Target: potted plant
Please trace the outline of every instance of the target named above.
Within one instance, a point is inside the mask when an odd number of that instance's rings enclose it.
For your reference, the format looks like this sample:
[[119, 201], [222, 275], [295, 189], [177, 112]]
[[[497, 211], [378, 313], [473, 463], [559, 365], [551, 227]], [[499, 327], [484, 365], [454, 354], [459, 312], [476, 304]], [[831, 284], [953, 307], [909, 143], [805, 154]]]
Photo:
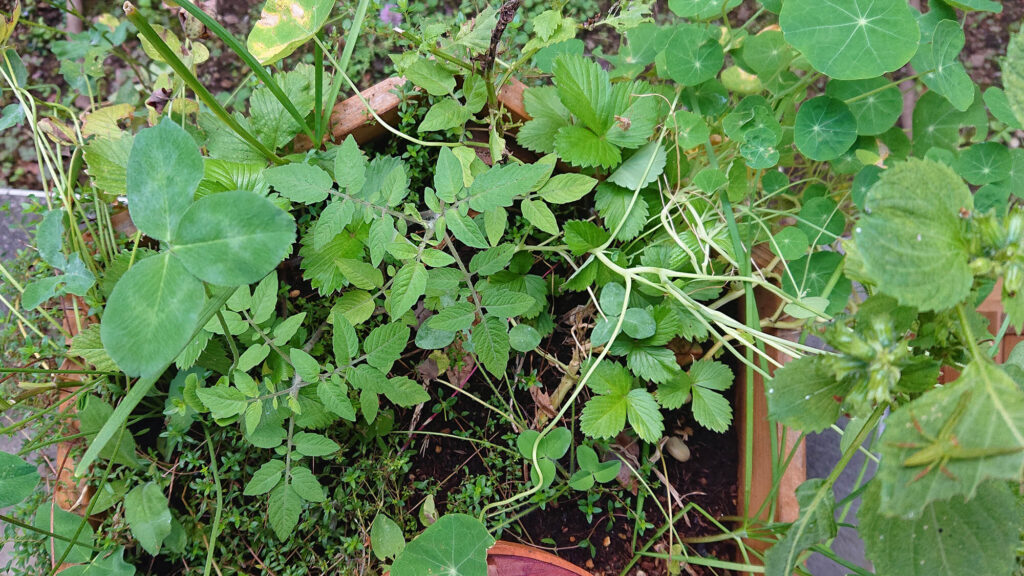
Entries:
[[[96, 380], [73, 391], [80, 433], [88, 441], [75, 469], [96, 490], [84, 512], [111, 511], [98, 533], [157, 563], [202, 556], [206, 567], [267, 570], [389, 569], [392, 574], [486, 574], [488, 562], [522, 562], [504, 534], [578, 546], [618, 572], [643, 563], [674, 573], [706, 568], [791, 574], [835, 536], [833, 483], [858, 449], [880, 460], [879, 475], [865, 483], [859, 528], [878, 573], [962, 573], [977, 556], [960, 545], [965, 532], [985, 535], [986, 571], [1012, 569], [1021, 516], [1009, 483], [1022, 480], [1024, 403], [1013, 355], [998, 366], [984, 347], [1020, 324], [1021, 213], [1011, 198], [1017, 154], [988, 133], [989, 120], [1019, 128], [1024, 98], [1013, 85], [980, 94], [957, 59], [964, 35], [953, 8], [939, 2], [918, 14], [902, 0], [850, 1], [824, 15], [811, 0], [766, 2], [739, 27], [729, 23], [734, 2], [674, 2], [668, 22], [653, 22], [646, 4], [630, 3], [588, 25], [617, 31], [624, 39], [616, 54], [585, 55], [578, 21], [561, 5], [536, 14], [524, 33], [513, 1], [451, 26], [431, 22], [392, 33], [405, 50], [391, 57], [404, 96], [397, 80], [362, 94], [347, 72], [369, 9], [366, 0], [356, 5], [340, 57], [321, 36], [333, 2], [268, 3], [244, 46], [192, 2], [179, 0], [185, 40], [126, 3], [125, 11], [147, 54], [165, 70], [145, 108], [93, 109], [82, 126], [64, 108], [41, 120], [18, 73], [16, 51], [4, 52], [3, 76], [25, 113], [60, 178], [60, 208], [46, 214], [37, 237], [41, 256], [60, 273], [24, 287], [28, 309], [65, 293], [84, 297], [71, 319], [99, 318], [75, 336], [70, 352]], [[699, 427], [719, 433], [742, 427], [737, 518], [690, 502], [673, 485]], [[53, 569], [132, 573], [122, 554], [94, 544], [93, 527], [51, 505], [23, 528], [47, 535]], [[259, 80], [247, 104], [231, 111], [195, 77], [207, 44], [203, 30], [237, 54]], [[829, 478], [803, 482], [798, 433], [831, 427], [842, 413], [852, 415], [842, 459]], [[607, 518], [604, 541], [556, 535], [543, 519], [569, 516]], [[7, 456], [3, 487], [15, 502], [33, 491], [38, 477], [18, 458]], [[992, 338], [974, 307], [999, 279], [1006, 319]], [[229, 525], [278, 539], [281, 551], [261, 547], [238, 559]], [[117, 242], [104, 203], [124, 194], [136, 233]], [[925, 88], [913, 111], [913, 140], [894, 125], [904, 110], [899, 84], [910, 79]], [[287, 564], [301, 533], [315, 534], [323, 557], [299, 568]], [[907, 532], [943, 547], [944, 555], [906, 554], [893, 545]], [[443, 495], [436, 462], [467, 474], [463, 493]], [[101, 206], [90, 245], [83, 236], [83, 198]], [[434, 457], [411, 455], [402, 436], [434, 440]], [[330, 538], [325, 527], [354, 521], [362, 538]], [[1007, 79], [1019, 74], [1020, 39], [1013, 40], [1004, 66]], [[303, 45], [311, 45], [313, 64], [280, 65]], [[818, 335], [836, 352], [824, 353], [799, 338], [800, 328]], [[359, 486], [377, 474], [382, 489], [367, 503]], [[527, 87], [508, 84], [527, 67], [542, 73]], [[739, 377], [744, 401], [735, 418], [729, 391]], [[557, 574], [580, 570], [529, 553]], [[938, 386], [942, 368], [963, 369], [958, 380]], [[716, 531], [687, 535], [682, 527], [698, 521]], [[888, 409], [885, 435], [865, 448]], [[503, 472], [522, 476], [503, 487], [493, 481]], [[330, 113], [342, 89], [355, 95]], [[176, 481], [179, 469], [204, 480]], [[363, 121], [346, 122], [355, 103]]]

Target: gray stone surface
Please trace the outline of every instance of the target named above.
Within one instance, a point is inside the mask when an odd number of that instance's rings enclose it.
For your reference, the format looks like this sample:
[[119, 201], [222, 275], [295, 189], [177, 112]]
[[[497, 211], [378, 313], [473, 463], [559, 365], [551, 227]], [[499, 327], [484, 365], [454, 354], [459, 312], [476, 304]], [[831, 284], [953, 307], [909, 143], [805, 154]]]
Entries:
[[[808, 478], [825, 478], [830, 474], [840, 457], [840, 435], [832, 430], [827, 430], [820, 434], [809, 435], [807, 439], [807, 470]], [[838, 556], [857, 565], [870, 569], [870, 564], [864, 556], [863, 545], [854, 528], [840, 527], [838, 536], [833, 542], [831, 549]], [[853, 490], [865, 461], [863, 454], [857, 453], [837, 480], [834, 490], [837, 502], [841, 501]], [[852, 572], [820, 554], [815, 554], [808, 560], [807, 568], [815, 576], [844, 576]], [[859, 498], [852, 503], [843, 523], [857, 525], [856, 514], [860, 502]], [[869, 462], [864, 477], [864, 482], [873, 475], [875, 468], [874, 463]], [[837, 507], [836, 516], [838, 521], [845, 507]], [[840, 426], [845, 427], [846, 421], [841, 421]]]

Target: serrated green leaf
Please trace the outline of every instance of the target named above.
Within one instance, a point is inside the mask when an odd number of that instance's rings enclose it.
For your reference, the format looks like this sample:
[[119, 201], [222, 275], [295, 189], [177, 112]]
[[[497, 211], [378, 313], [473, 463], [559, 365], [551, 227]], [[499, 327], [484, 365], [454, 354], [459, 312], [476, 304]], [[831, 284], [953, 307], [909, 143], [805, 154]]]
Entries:
[[[854, 238], [868, 273], [883, 292], [898, 298], [902, 304], [912, 305], [922, 310], [937, 310], [950, 307], [964, 299], [969, 292], [973, 277], [968, 264], [968, 244], [963, 231], [960, 210], [969, 210], [973, 207], [970, 191], [951, 168], [934, 162], [912, 159], [884, 171], [879, 181], [868, 193], [864, 215], [854, 228]], [[936, 277], [944, 278], [942, 283], [933, 282]], [[929, 222], [927, 227], [918, 226], [919, 222]]]
[[563, 224], [565, 240], [571, 251], [576, 255], [580, 255], [592, 249], [603, 245], [610, 238], [610, 233], [602, 228], [591, 222], [578, 220], [570, 220]]
[[576, 55], [562, 55], [555, 59], [553, 70], [559, 98], [568, 110], [594, 132], [603, 133], [609, 128], [614, 120], [610, 117], [609, 108], [611, 93], [611, 84], [607, 73], [596, 61]]
[[350, 290], [341, 295], [335, 302], [335, 304], [332, 308], [332, 312], [342, 315], [352, 326], [361, 324], [370, 318], [375, 310], [376, 306], [370, 293], [362, 290]]
[[547, 169], [544, 165], [530, 164], [508, 164], [493, 166], [486, 171], [476, 177], [468, 191], [470, 208], [479, 212], [484, 212], [499, 207], [510, 207], [516, 197], [526, 195], [540, 178], [546, 175]]
[[473, 305], [467, 302], [458, 302], [452, 305], [444, 307], [427, 320], [431, 327], [438, 330], [450, 331], [454, 332], [466, 329], [470, 327], [475, 319], [475, 309]]
[[302, 511], [302, 501], [291, 484], [284, 482], [277, 485], [271, 492], [268, 508], [268, 519], [271, 527], [279, 539], [284, 540], [291, 534], [297, 524]]
[[340, 449], [340, 446], [332, 440], [320, 434], [305, 432], [296, 432], [293, 437], [293, 447], [300, 453], [306, 456], [315, 457], [326, 456], [337, 453]]
[[292, 488], [299, 497], [309, 502], [322, 502], [326, 500], [322, 486], [310, 470], [303, 466], [295, 466], [290, 470]]
[[509, 243], [505, 243], [493, 248], [488, 249], [473, 256], [469, 264], [469, 272], [483, 276], [489, 276], [498, 272], [506, 268], [516, 250], [516, 245]]
[[298, 348], [291, 348], [289, 352], [289, 357], [295, 369], [297, 375], [301, 377], [304, 382], [311, 383], [315, 383], [319, 381], [321, 368], [319, 362], [305, 351]]
[[[261, 84], [254, 89], [249, 99], [251, 122], [250, 131], [264, 144], [269, 148], [275, 150], [287, 145], [303, 128], [287, 110], [281, 102], [266, 85]], [[301, 118], [313, 111], [315, 103], [314, 94], [314, 67], [305, 63], [299, 63], [288, 71], [276, 73], [275, 79], [284, 95], [289, 99]], [[220, 157], [232, 160], [248, 159], [235, 153], [227, 153]], [[253, 159], [261, 164], [266, 161], [260, 153]], [[237, 145], [249, 146], [243, 141]], [[234, 131], [228, 131], [229, 136], [234, 135]], [[313, 0], [321, 3], [325, 0]]]
[[473, 327], [471, 331], [471, 337], [475, 353], [480, 362], [492, 375], [499, 376], [503, 374], [507, 366], [510, 352], [510, 345], [508, 333], [507, 321], [489, 308], [489, 313], [484, 316], [483, 320]]
[[389, 314], [393, 320], [398, 319], [414, 306], [419, 299], [425, 292], [428, 278], [426, 269], [421, 263], [414, 261], [404, 265], [393, 278], [391, 291], [389, 299]]
[[277, 460], [271, 460], [261, 465], [246, 484], [243, 494], [247, 496], [255, 496], [264, 494], [271, 491], [280, 481], [283, 476], [285, 468], [284, 462]]
[[485, 249], [489, 247], [487, 240], [482, 233], [478, 224], [471, 218], [458, 212], [458, 210], [449, 210], [445, 212], [446, 223], [448, 228], [459, 241], [468, 246], [481, 249]]
[[641, 195], [634, 198], [634, 192], [630, 190], [608, 182], [604, 182], [598, 185], [594, 200], [594, 205], [604, 220], [605, 226], [612, 230], [617, 230], [616, 239], [624, 241], [631, 240], [641, 233], [647, 222], [649, 215], [649, 206], [645, 198]]
[[835, 423], [839, 416], [842, 399], [850, 392], [851, 384], [838, 381], [824, 368], [816, 357], [809, 356], [791, 361], [775, 372], [773, 378], [767, 385], [766, 393], [769, 415], [773, 421], [807, 432], [819, 432]]
[[118, 371], [118, 367], [109, 356], [104, 348], [101, 340], [99, 324], [91, 324], [72, 338], [71, 346], [67, 352], [70, 357], [79, 357], [83, 359], [97, 370], [114, 372]]
[[327, 172], [316, 166], [300, 163], [293, 163], [271, 168], [264, 173], [267, 181], [278, 193], [292, 201], [307, 204], [317, 203], [326, 199], [332, 189], [333, 180]]
[[638, 347], [630, 350], [627, 355], [627, 364], [632, 372], [640, 377], [656, 383], [665, 382], [674, 376], [680, 369], [672, 351], [663, 347]]
[[534, 306], [536, 300], [530, 295], [502, 288], [493, 288], [482, 293], [482, 306], [487, 309], [489, 315], [494, 315], [495, 317], [510, 318], [524, 314]]
[[618, 147], [585, 127], [578, 125], [568, 125], [559, 129], [554, 139], [554, 149], [562, 159], [575, 166], [582, 167], [600, 167], [609, 169], [617, 165], [621, 160], [621, 153]]
[[1006, 484], [992, 482], [981, 485], [977, 495], [968, 501], [957, 498], [947, 502], [932, 502], [921, 513], [892, 517], [886, 514], [880, 494], [880, 481], [876, 480], [869, 484], [858, 513], [859, 529], [865, 543], [865, 553], [880, 574], [898, 574], [902, 576], [957, 576], [965, 574], [1009, 574], [1013, 571], [1015, 551], [1020, 542], [1018, 533], [1009, 527], [1020, 525], [1021, 507]]
[[337, 150], [334, 165], [334, 177], [339, 186], [350, 194], [358, 193], [362, 188], [365, 182], [368, 162], [365, 156], [359, 148], [354, 138], [350, 134]]
[[386, 397], [393, 403], [399, 406], [406, 407], [412, 407], [430, 400], [430, 395], [421, 385], [407, 377], [397, 377], [389, 379], [383, 390]]
[[364, 350], [367, 356], [367, 362], [371, 365], [385, 373], [389, 371], [394, 363], [398, 359], [408, 343], [410, 332], [409, 327], [399, 323], [391, 323], [373, 329], [363, 342]]
[[523, 94], [523, 100], [525, 108], [531, 119], [522, 126], [516, 135], [519, 144], [532, 151], [540, 153], [550, 153], [555, 151], [555, 137], [561, 129], [569, 124], [570, 114], [559, 99], [557, 88], [553, 86], [542, 86], [526, 89]]
[[196, 394], [215, 419], [226, 419], [244, 413], [248, 402], [244, 394], [236, 388], [222, 384], [209, 388], [197, 388]]
[[592, 398], [586, 402], [580, 420], [581, 430], [590, 437], [600, 439], [613, 438], [625, 428], [627, 413], [627, 401], [624, 395], [599, 395]]
[[317, 389], [318, 397], [328, 411], [348, 421], [354, 422], [356, 418], [354, 409], [348, 397], [346, 388], [339, 382], [335, 382], [332, 378], [319, 383]]

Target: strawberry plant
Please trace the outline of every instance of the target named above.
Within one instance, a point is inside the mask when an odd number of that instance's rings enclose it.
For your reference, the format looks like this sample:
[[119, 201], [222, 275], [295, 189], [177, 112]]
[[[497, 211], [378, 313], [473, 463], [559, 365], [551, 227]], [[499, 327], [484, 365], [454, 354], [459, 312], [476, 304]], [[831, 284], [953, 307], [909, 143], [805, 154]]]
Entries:
[[[859, 450], [878, 463], [878, 473], [859, 482], [858, 529], [877, 574], [963, 574], [983, 561], [982, 573], [1010, 573], [1020, 544], [1019, 484], [1024, 480], [1024, 374], [1019, 351], [996, 363], [1006, 332], [1024, 328], [1024, 214], [1020, 206], [1024, 156], [1006, 143], [1024, 124], [1024, 36], [1013, 37], [1002, 62], [1004, 86], [979, 90], [962, 63], [963, 13], [1000, 10], [998, 3], [933, 0], [921, 11], [905, 0], [765, 0], [741, 23], [733, 0], [673, 0], [654, 17], [652, 2], [632, 0], [583, 24], [558, 2], [523, 25], [514, 0], [454, 23], [426, 17], [393, 30], [390, 64], [406, 81], [404, 106], [422, 107], [393, 124], [360, 93], [349, 65], [370, 3], [339, 9], [330, 1], [268, 2], [244, 44], [189, 0], [179, 0], [184, 38], [127, 3], [124, 15], [150, 59], [152, 97], [143, 104], [92, 105], [86, 116], [39, 99], [25, 81], [16, 47], [5, 47], [0, 74], [31, 129], [54, 184], [36, 241], [46, 274], [20, 289], [22, 308], [46, 310], [57, 298], [82, 308], [68, 356], [84, 363], [72, 397], [78, 415], [60, 411], [88, 441], [74, 469], [98, 487], [85, 512], [117, 510], [99, 532], [54, 502], [20, 527], [51, 542], [45, 561], [89, 573], [134, 573], [124, 549], [188, 566], [186, 541], [206, 541], [205, 574], [231, 541], [223, 520], [243, 515], [222, 477], [259, 513], [258, 530], [277, 547], [305, 546], [307, 531], [335, 552], [323, 526], [351, 523], [339, 471], [394, 457], [393, 435], [403, 432], [464, 440], [523, 477], [465, 487], [473, 506], [439, 514], [432, 493], [414, 502], [407, 492], [363, 519], [340, 555], [353, 572], [356, 552], [394, 574], [487, 574], [486, 551], [517, 521], [578, 490], [588, 524], [632, 487], [640, 494], [633, 535], [646, 531], [645, 497], [663, 514], [663, 528], [621, 568], [625, 574], [661, 538], [666, 571], [698, 566], [785, 575], [802, 572], [807, 555], [818, 552], [849, 565], [827, 547], [838, 531], [834, 482]], [[849, 416], [840, 461], [827, 478], [808, 480], [795, 490], [800, 516], [790, 523], [764, 521], [782, 498], [776, 482], [766, 503], [753, 500], [750, 439], [737, 498], [747, 516], [713, 536], [688, 536], [651, 487], [672, 484], [657, 467], [692, 456], [675, 424], [681, 415], [713, 434], [753, 426], [756, 391], [765, 393], [771, 424], [804, 432], [823, 431]], [[211, 93], [196, 76], [212, 41], [237, 54], [257, 78], [251, 96], [232, 103]], [[384, 148], [350, 134], [335, 141], [331, 108], [348, 91], [390, 142]], [[0, 507], [25, 500], [40, 480], [30, 464], [6, 453], [0, 461]], [[483, 412], [496, 435], [421, 429], [435, 417], [447, 419], [455, 396]], [[160, 469], [174, 456], [212, 477], [198, 505]], [[338, 9], [351, 19], [340, 55], [322, 34]], [[743, 562], [700, 555], [694, 545], [736, 540]], [[994, 290], [1006, 314], [995, 335], [976, 306]], [[592, 30], [614, 32], [617, 45], [588, 53], [577, 35]], [[134, 229], [117, 237], [109, 213], [123, 195]], [[29, 406], [49, 415], [44, 393], [12, 395], [5, 411]], [[244, 463], [222, 467], [212, 437], [244, 450]], [[781, 476], [793, 455], [772, 435], [773, 480]], [[523, 367], [537, 365], [558, 376], [550, 388]], [[740, 374], [748, 401], [738, 410], [730, 401]], [[0, 26], [0, 42], [17, 22], [17, 11]], [[826, 347], [786, 333], [814, 334]], [[311, 50], [314, 65], [292, 62]], [[156, 422], [158, 442], [142, 433]]]

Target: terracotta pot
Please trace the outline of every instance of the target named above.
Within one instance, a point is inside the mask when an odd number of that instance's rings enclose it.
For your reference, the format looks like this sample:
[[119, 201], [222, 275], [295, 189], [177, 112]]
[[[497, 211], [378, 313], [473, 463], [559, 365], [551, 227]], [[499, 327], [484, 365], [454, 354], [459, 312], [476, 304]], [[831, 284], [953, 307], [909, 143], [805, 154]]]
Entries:
[[[499, 540], [487, 551], [488, 576], [592, 576], [590, 573], [554, 555], [526, 545]], [[389, 572], [383, 576], [390, 576]]]

